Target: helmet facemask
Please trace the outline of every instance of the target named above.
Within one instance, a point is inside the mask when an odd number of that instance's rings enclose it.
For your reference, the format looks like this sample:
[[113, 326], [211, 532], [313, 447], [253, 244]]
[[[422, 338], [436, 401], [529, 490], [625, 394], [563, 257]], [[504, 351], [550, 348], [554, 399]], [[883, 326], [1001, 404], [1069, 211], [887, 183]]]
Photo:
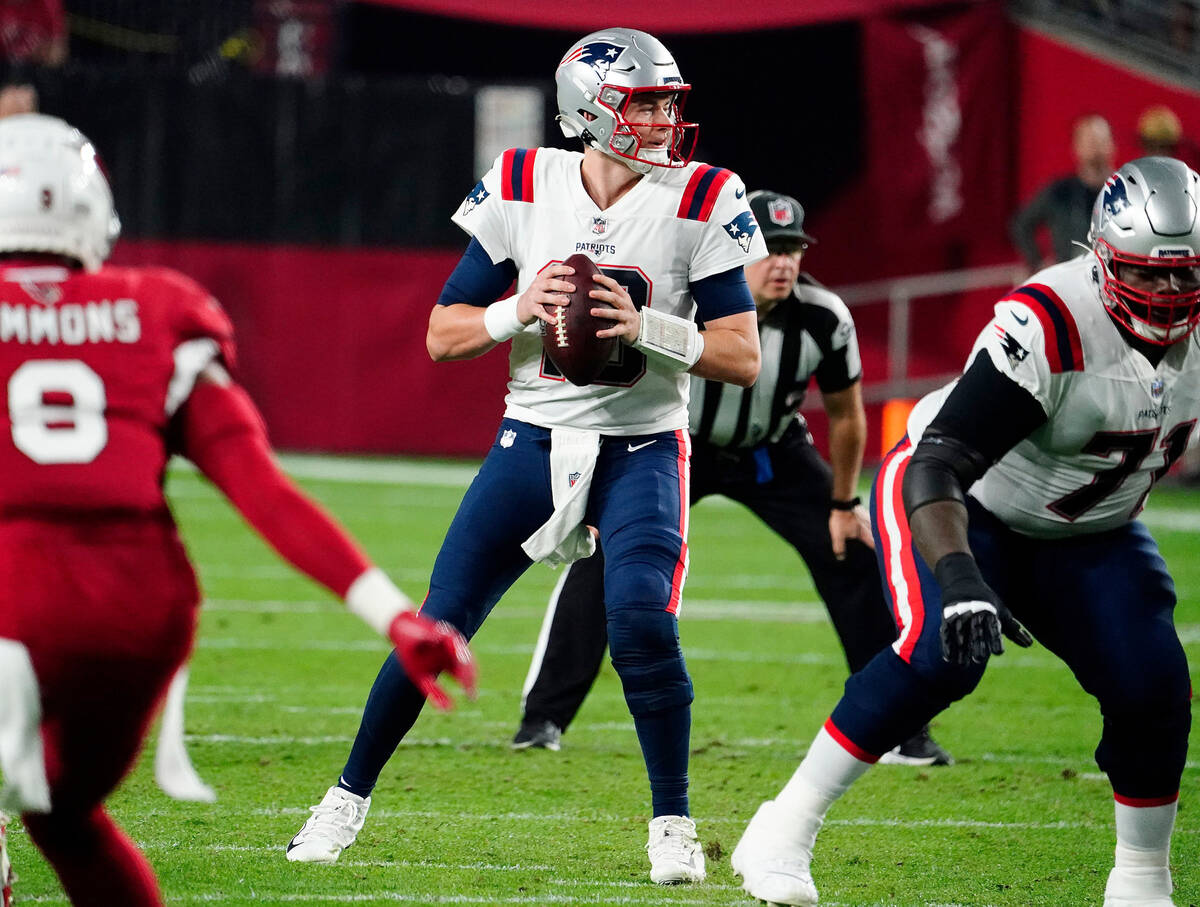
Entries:
[[1186, 338], [1200, 321], [1200, 255], [1153, 258], [1119, 251], [1101, 237], [1095, 242], [1094, 250], [1104, 276], [1102, 289], [1107, 305], [1114, 316], [1139, 338], [1155, 345], [1167, 346]]
[[[659, 88], [633, 89], [604, 85], [600, 93], [597, 103], [610, 109], [615, 124], [607, 149], [600, 149], [625, 160], [667, 168], [681, 168], [691, 160], [698, 135], [698, 124], [683, 121], [682, 111], [690, 86], [684, 85], [666, 92]], [[630, 119], [630, 107], [646, 96], [659, 96], [666, 93], [672, 96], [668, 111], [669, 122], [649, 122]], [[646, 146], [646, 140], [639, 130], [663, 129], [670, 130], [662, 146]]]

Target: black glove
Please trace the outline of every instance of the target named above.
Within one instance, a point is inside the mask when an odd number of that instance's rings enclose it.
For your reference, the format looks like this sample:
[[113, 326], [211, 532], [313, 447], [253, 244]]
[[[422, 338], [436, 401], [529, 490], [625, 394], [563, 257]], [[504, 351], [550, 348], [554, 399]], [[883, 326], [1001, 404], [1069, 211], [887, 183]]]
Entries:
[[935, 566], [934, 573], [941, 588], [943, 612], [941, 627], [942, 654], [945, 661], [966, 666], [972, 662], [983, 664], [991, 654], [1002, 654], [1004, 650], [1001, 633], [1023, 648], [1032, 646], [1032, 638], [984, 581], [973, 557], [962, 551], [943, 556]]

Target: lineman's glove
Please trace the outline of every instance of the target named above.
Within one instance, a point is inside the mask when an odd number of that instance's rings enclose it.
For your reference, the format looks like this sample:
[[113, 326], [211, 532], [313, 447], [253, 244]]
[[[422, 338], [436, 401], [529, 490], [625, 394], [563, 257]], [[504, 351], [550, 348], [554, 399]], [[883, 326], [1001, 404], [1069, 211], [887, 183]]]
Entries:
[[448, 695], [437, 682], [438, 674], [448, 671], [463, 687], [469, 698], [475, 698], [477, 669], [467, 642], [458, 630], [445, 621], [434, 621], [413, 611], [402, 611], [390, 624], [388, 634], [395, 647], [398, 660], [408, 676], [426, 698], [441, 710], [449, 710], [452, 704]]
[[972, 662], [983, 664], [991, 654], [1003, 654], [1002, 634], [1023, 648], [1032, 645], [1032, 638], [984, 581], [973, 557], [967, 553], [957, 552], [941, 557], [934, 571], [942, 592], [943, 613], [941, 627], [942, 654], [945, 661], [965, 666]]

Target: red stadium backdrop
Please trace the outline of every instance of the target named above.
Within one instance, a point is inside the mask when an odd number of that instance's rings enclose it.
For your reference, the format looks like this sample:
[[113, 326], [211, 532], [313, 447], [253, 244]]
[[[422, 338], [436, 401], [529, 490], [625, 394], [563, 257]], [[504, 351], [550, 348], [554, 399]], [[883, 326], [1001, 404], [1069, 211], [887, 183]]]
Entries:
[[[830, 285], [1013, 261], [1005, 224], [1015, 206], [1049, 178], [1071, 170], [1069, 139], [1072, 119], [1085, 112], [1100, 112], [1110, 118], [1124, 158], [1136, 155], [1134, 126], [1141, 109], [1162, 102], [1175, 109], [1189, 132], [1200, 126], [1200, 95], [1163, 84], [1093, 54], [1007, 23], [999, 6], [991, 3], [874, 16], [863, 24], [865, 166], [854, 186], [811, 218], [811, 228], [822, 240], [805, 264]], [[499, 352], [468, 362], [431, 365], [424, 347], [426, 318], [459, 250], [379, 251], [126, 241], [113, 260], [122, 263], [161, 263], [182, 269], [209, 287], [226, 305], [239, 331], [242, 377], [262, 408], [276, 444], [289, 449], [480, 456], [491, 442], [502, 408], [507, 359]], [[955, 371], [990, 312], [992, 292], [915, 302], [910, 374], [929, 375]], [[888, 375], [886, 308], [873, 304], [855, 309], [868, 383]], [[403, 3], [424, 10], [483, 7], [472, 0], [442, 3]], [[794, 4], [768, 2], [738, 16], [775, 15]], [[795, 7], [851, 10], [861, 4], [829, 1]], [[878, 418], [873, 410], [868, 457], [878, 452]], [[513, 5], [556, 10], [558, 3]], [[604, 20], [622, 18], [608, 6]]]

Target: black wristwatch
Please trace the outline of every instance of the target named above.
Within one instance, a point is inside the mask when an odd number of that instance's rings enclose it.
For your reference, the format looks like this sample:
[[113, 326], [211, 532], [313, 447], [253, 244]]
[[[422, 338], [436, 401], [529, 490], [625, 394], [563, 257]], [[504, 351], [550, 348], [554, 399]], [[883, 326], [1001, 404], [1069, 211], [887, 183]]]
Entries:
[[831, 499], [830, 505], [831, 510], [850, 511], [862, 504], [861, 497], [856, 495], [852, 498], [847, 500]]

